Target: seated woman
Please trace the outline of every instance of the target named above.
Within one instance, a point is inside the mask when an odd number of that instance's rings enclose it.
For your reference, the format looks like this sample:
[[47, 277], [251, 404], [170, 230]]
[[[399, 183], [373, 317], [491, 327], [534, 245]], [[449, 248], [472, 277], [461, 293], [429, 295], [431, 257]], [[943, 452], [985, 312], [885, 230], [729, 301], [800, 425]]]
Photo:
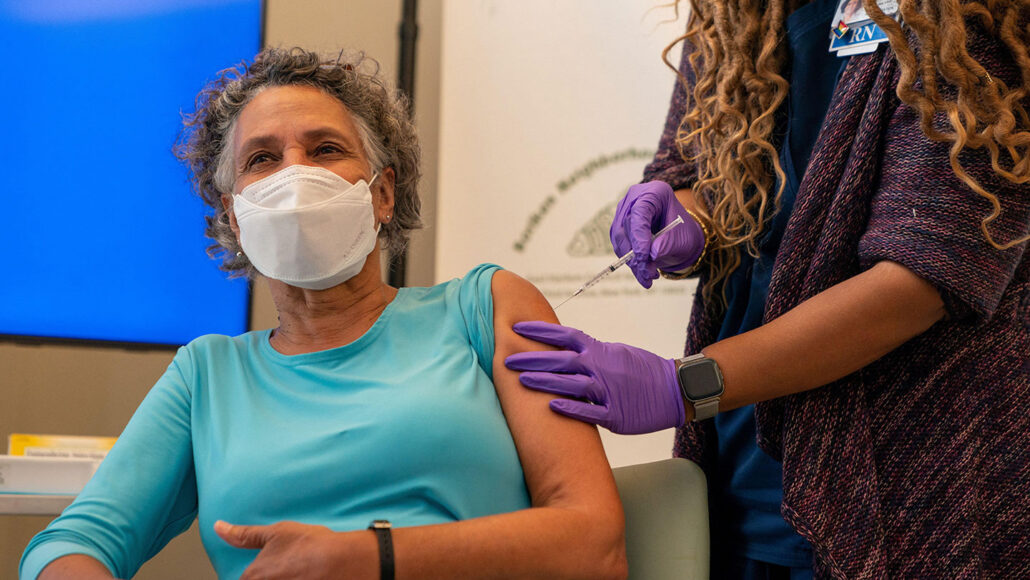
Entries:
[[[381, 281], [380, 243], [396, 249], [418, 223], [419, 148], [404, 102], [389, 91], [361, 56], [325, 60], [307, 51], [269, 49], [243, 70], [227, 70], [202, 93], [178, 153], [190, 166], [198, 192], [215, 211], [207, 228], [230, 273], [264, 275], [279, 314], [279, 327], [234, 337], [206, 335], [183, 347], [140, 406], [103, 464], [75, 502], [28, 545], [20, 566], [21, 579], [132, 577], [144, 562], [199, 517], [202, 542], [220, 578], [393, 578], [455, 578], [620, 578], [626, 575], [621, 506], [595, 428], [549, 412], [547, 395], [519, 387], [517, 375], [502, 364], [509, 353], [543, 347], [514, 334], [510, 327], [519, 320], [556, 320], [546, 301], [529, 283], [492, 265], [477, 266], [466, 277], [429, 288], [392, 288]], [[373, 519], [392, 522], [393, 556], [379, 545], [381, 532], [368, 530]]]

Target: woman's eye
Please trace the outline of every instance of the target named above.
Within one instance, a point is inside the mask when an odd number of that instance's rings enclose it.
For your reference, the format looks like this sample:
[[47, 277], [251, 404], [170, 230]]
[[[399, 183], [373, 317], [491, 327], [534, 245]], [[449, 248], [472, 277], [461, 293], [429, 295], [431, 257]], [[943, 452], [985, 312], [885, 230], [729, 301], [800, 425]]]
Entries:
[[251, 168], [261, 163], [269, 161], [272, 158], [267, 154], [263, 153], [259, 153], [252, 156], [248, 161], [246, 167]]
[[337, 146], [332, 144], [323, 144], [318, 146], [316, 150], [317, 154], [333, 154], [340, 153], [341, 149]]

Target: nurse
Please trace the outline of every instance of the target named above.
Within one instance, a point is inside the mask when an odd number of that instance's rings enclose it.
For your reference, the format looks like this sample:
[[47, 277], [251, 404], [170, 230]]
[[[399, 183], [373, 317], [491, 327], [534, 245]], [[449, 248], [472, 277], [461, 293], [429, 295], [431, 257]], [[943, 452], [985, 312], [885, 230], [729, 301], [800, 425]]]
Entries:
[[[658, 277], [700, 277], [682, 359], [669, 359], [625, 344], [600, 342], [575, 329], [541, 322], [517, 323], [516, 332], [565, 351], [515, 354], [505, 361], [527, 387], [561, 396], [550, 403], [554, 411], [622, 433], [644, 433], [677, 426], [675, 454], [701, 463], [709, 478], [713, 578], [900, 577], [1009, 577], [1030, 575], [1030, 330], [1030, 263], [1026, 253], [1030, 216], [1030, 56], [1030, 1], [863, 2], [866, 21], [843, 21], [849, 0], [741, 2], [694, 0], [676, 88], [656, 157], [620, 203], [610, 231], [616, 255], [635, 250], [630, 266], [645, 289]], [[650, 235], [678, 217], [688, 222], [652, 244]], [[877, 32], [869, 44], [855, 44], [848, 28]]]

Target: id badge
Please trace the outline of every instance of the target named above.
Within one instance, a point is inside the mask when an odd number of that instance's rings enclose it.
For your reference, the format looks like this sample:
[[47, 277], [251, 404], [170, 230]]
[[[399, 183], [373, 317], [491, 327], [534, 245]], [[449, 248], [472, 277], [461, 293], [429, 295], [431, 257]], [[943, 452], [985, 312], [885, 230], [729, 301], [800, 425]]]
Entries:
[[866, 20], [855, 22], [849, 26], [849, 31], [840, 37], [834, 36], [831, 42], [830, 51], [835, 52], [844, 49], [850, 49], [857, 48], [869, 45], [875, 45], [888, 40], [885, 32], [871, 20]]
[[[863, 5], [863, 0], [840, 0], [834, 16], [829, 51], [834, 52], [841, 57], [875, 51], [879, 44], [888, 40], [883, 30], [870, 19]], [[886, 15], [897, 18], [898, 8], [898, 0], [877, 0], [877, 5]]]
[[[839, 0], [838, 6], [833, 19], [834, 26], [841, 22], [849, 26], [854, 23], [871, 19], [863, 6], [863, 0]], [[877, 0], [878, 7], [888, 16], [893, 16], [897, 14], [898, 10], [898, 0]]]

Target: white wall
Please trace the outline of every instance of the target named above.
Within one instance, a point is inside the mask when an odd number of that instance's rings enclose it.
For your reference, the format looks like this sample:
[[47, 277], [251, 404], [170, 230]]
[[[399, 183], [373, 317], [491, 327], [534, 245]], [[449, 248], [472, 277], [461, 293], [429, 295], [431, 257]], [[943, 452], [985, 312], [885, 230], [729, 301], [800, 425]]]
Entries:
[[[536, 284], [555, 306], [614, 259], [607, 233], [616, 202], [630, 185], [638, 181], [657, 144], [675, 77], [659, 58], [663, 48], [682, 33], [684, 20], [674, 21], [673, 9], [648, 0], [597, 2], [593, 0], [448, 1], [444, 2], [443, 23], [440, 160], [436, 274], [438, 280], [459, 276], [478, 263], [492, 261], [512, 270]], [[681, 356], [694, 283], [659, 280], [649, 292], [641, 288], [625, 268], [557, 310], [561, 321], [604, 340], [627, 342], [670, 357]], [[670, 457], [672, 430], [650, 436], [621, 437], [601, 432], [612, 465], [633, 464]]]
[[[469, 69], [452, 69], [450, 79], [440, 79], [442, 0], [421, 0], [419, 48], [416, 75], [416, 118], [424, 146], [425, 176], [422, 193], [427, 228], [413, 237], [407, 281], [422, 286], [463, 273], [471, 263], [493, 260], [537, 280], [552, 297], [568, 290], [569, 281], [547, 282], [546, 277], [568, 272], [578, 281], [608, 260], [608, 256], [573, 258], [562, 252], [574, 235], [602, 207], [638, 178], [642, 160], [612, 164], [569, 189], [540, 224], [524, 255], [505, 250], [524, 228], [528, 216], [555, 188], [556, 181], [600, 155], [632, 146], [649, 150], [655, 146], [673, 77], [658, 62], [659, 49], [682, 29], [682, 24], [659, 24], [671, 15], [668, 9], [647, 10], [661, 3], [649, 0], [591, 1], [465, 0], [449, 2], [451, 51], [467, 51]], [[125, 351], [113, 348], [0, 344], [0, 438], [12, 432], [47, 432], [88, 435], [117, 435], [137, 405], [171, 360], [171, 351]], [[330, 50], [346, 47], [362, 48], [381, 62], [389, 78], [395, 77], [401, 0], [267, 0], [267, 43]], [[670, 310], [640, 294], [626, 278], [598, 288], [626, 293], [627, 300], [586, 295], [562, 308], [561, 317], [604, 338], [628, 340], [671, 356], [680, 352], [686, 316], [675, 308], [687, 300], [688, 287], [661, 285], [656, 295], [669, 291], [675, 298]], [[215, 579], [194, 527], [141, 569], [138, 580]], [[13, 578], [23, 546], [48, 521], [47, 517], [0, 517], [0, 578]], [[436, 191], [441, 82], [450, 81], [452, 99], [443, 110], [450, 112], [448, 204], [449, 222], [439, 222]], [[619, 451], [622, 439], [608, 445], [616, 465], [668, 456], [668, 436], [662, 435], [643, 452], [631, 437], [625, 454]], [[460, 111], [452, 91], [459, 80], [474, 95], [480, 81], [509, 89]], [[275, 324], [275, 312], [261, 284], [257, 285], [253, 327], [265, 328]], [[591, 318], [599, 312], [609, 312], [613, 327]], [[510, 52], [487, 58], [500, 44], [510, 44]], [[485, 19], [482, 31], [466, 29]], [[529, 174], [540, 178], [531, 182], [518, 181]], [[476, 141], [453, 141], [460, 134]]]

